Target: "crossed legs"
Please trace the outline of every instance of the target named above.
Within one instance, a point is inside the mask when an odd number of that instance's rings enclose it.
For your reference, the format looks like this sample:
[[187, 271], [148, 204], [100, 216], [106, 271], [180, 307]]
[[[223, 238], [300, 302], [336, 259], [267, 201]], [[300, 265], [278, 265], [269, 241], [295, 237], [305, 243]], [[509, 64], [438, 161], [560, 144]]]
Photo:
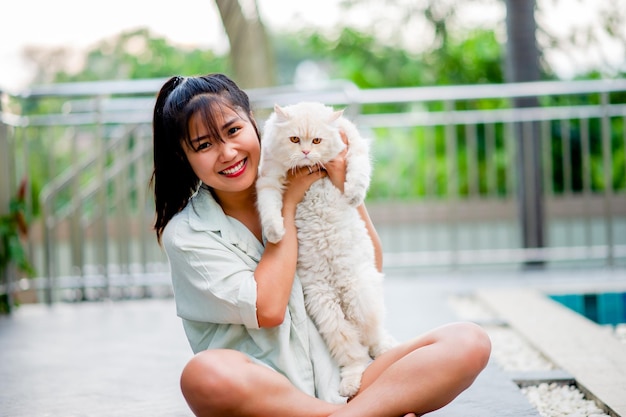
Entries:
[[332, 417], [368, 416], [373, 417], [398, 417], [412, 414], [421, 415], [442, 407], [450, 402], [470, 385], [487, 364], [490, 352], [490, 343], [488, 337], [480, 327], [470, 323], [456, 323], [440, 327], [396, 347], [377, 358], [365, 371], [359, 393], [345, 405], [330, 404], [307, 395], [297, 389], [281, 374], [252, 362], [242, 353], [229, 350], [210, 350], [199, 353], [186, 365], [181, 377], [181, 389], [192, 411], [199, 417], [239, 416]]

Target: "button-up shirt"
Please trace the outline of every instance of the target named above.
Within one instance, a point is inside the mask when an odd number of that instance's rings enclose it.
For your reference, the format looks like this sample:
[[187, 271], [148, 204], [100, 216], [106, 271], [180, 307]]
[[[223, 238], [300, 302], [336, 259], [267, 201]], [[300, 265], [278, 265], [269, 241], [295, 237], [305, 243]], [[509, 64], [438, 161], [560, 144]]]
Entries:
[[163, 233], [163, 244], [169, 260], [177, 311], [192, 349], [196, 353], [206, 349], [219, 348], [233, 349], [245, 353], [255, 361], [265, 364], [286, 376], [298, 388], [309, 395], [334, 403], [343, 403], [346, 399], [338, 395], [339, 370], [327, 347], [305, 309], [303, 292], [299, 279], [295, 277], [283, 323], [277, 327], [260, 328], [257, 320], [256, 309], [257, 290], [254, 273], [263, 252], [264, 247], [247, 227], [237, 220], [225, 214], [208, 189], [204, 185], [190, 200], [185, 208], [170, 220]]

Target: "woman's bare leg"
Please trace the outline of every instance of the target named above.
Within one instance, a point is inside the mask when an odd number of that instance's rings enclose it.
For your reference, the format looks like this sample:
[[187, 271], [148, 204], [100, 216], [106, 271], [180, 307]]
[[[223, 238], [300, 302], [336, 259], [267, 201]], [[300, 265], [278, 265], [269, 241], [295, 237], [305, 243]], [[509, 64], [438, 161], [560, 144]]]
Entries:
[[490, 342], [484, 330], [468, 322], [443, 326], [413, 340], [402, 344], [380, 356], [365, 371], [359, 393], [346, 405], [333, 405], [307, 395], [298, 390], [281, 374], [252, 362], [246, 355], [231, 350], [212, 350], [199, 353], [188, 363], [181, 377], [181, 388], [190, 407], [196, 416], [269, 416], [310, 417], [323, 416], [346, 417], [353, 416], [366, 417], [394, 417], [420, 415], [440, 408], [447, 404], [468, 387], [487, 364], [490, 352]]
[[376, 417], [397, 417], [413, 413], [420, 415], [438, 409], [449, 403], [470, 385], [487, 364], [491, 348], [489, 338], [479, 326], [469, 323], [455, 323], [438, 328], [387, 352], [376, 359], [364, 373], [360, 391], [348, 404], [331, 415], [335, 417], [363, 416]]
[[253, 362], [245, 355], [239, 352], [230, 350], [208, 350], [198, 354], [186, 365], [181, 377], [181, 388], [188, 405], [197, 417], [209, 416], [213, 417], [226, 416], [234, 417], [238, 416], [315, 417], [326, 417], [342, 406], [330, 404], [310, 396], [297, 389], [283, 375]]

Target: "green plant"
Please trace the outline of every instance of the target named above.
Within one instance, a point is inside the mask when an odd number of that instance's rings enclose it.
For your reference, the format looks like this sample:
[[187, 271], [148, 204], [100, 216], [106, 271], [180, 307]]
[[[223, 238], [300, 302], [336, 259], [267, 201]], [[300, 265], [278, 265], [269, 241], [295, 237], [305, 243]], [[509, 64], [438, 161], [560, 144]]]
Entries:
[[22, 241], [23, 237], [27, 235], [28, 231], [28, 221], [26, 217], [26, 199], [27, 181], [25, 177], [21, 183], [16, 196], [10, 201], [9, 210], [7, 214], [0, 216], [0, 278], [4, 281], [5, 287], [4, 293], [0, 293], [0, 314], [10, 312], [13, 306], [10, 295], [9, 268], [12, 264], [20, 271], [32, 277], [35, 272], [28, 258], [23, 246]]

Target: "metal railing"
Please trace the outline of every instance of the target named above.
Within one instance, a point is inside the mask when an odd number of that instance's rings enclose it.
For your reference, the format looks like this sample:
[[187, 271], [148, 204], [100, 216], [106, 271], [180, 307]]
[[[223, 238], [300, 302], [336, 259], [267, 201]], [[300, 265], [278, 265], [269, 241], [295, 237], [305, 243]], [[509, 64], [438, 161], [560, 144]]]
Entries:
[[[347, 82], [335, 82], [314, 89], [289, 87], [248, 91], [260, 126], [275, 103], [283, 105], [304, 100], [313, 100], [347, 108], [345, 112], [371, 139], [375, 170], [368, 207], [383, 241], [386, 267], [457, 267], [488, 264], [512, 267], [569, 263], [602, 266], [623, 266], [626, 256], [626, 80], [613, 80], [361, 90]], [[37, 87], [16, 96], [3, 95], [0, 136], [0, 151], [10, 155], [10, 177], [2, 180], [0, 191], [8, 193], [26, 175], [34, 192], [27, 205], [35, 220], [26, 244], [40, 277], [32, 281], [20, 280], [15, 285], [33, 283], [46, 301], [152, 296], [170, 291], [167, 261], [151, 230], [154, 213], [148, 182], [152, 168], [151, 121], [154, 98], [164, 79], [66, 84]], [[525, 174], [537, 168], [542, 189], [524, 196], [542, 208], [535, 220], [544, 243], [537, 246], [524, 241], [523, 205], [520, 200]], [[531, 141], [538, 146], [541, 164], [525, 166], [519, 150]], [[536, 97], [536, 107], [514, 108], [515, 98]]]

